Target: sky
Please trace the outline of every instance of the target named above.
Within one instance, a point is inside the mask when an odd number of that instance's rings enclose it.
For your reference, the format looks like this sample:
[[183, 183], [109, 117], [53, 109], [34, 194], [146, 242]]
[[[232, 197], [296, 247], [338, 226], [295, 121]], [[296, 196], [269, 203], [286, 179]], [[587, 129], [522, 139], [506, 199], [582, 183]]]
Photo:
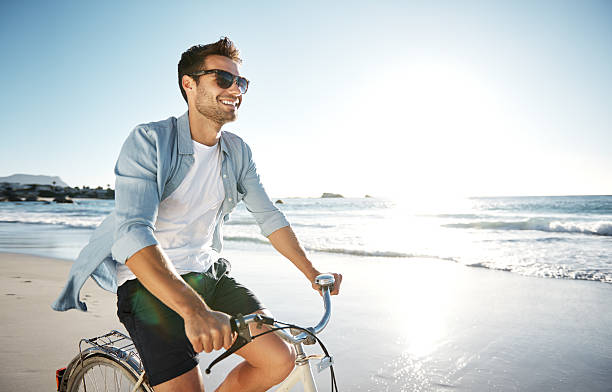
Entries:
[[17, 173], [57, 175], [72, 186], [114, 185], [113, 167], [124, 139], [136, 125], [181, 115], [187, 110], [177, 85], [176, 67], [181, 53], [193, 44], [213, 42], [228, 35], [240, 49], [244, 62], [240, 72], [252, 81], [236, 120], [223, 128], [239, 135], [250, 145], [264, 185], [272, 197], [317, 196], [326, 191], [360, 197], [366, 194], [402, 200], [473, 196], [612, 194], [612, 1], [450, 1], [302, 2], [112, 1], [2, 2], [0, 6], [0, 86], [0, 177]]

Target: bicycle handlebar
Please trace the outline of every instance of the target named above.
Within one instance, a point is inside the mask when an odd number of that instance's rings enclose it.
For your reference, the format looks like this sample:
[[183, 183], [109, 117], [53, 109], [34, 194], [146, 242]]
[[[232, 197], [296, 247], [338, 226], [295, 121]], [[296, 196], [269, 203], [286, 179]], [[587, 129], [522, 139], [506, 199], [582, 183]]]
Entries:
[[[315, 283], [321, 286], [321, 290], [324, 304], [325, 311], [320, 321], [316, 326], [307, 328], [312, 334], [319, 334], [327, 325], [331, 316], [331, 291], [335, 282], [334, 276], [330, 274], [320, 274], [315, 279]], [[271, 325], [278, 328], [284, 327], [277, 323], [274, 319], [258, 314], [252, 314], [246, 316], [232, 317], [230, 321], [232, 329], [248, 341], [250, 341], [251, 337], [248, 328], [248, 324], [254, 323]], [[295, 336], [289, 333], [284, 329], [275, 330], [275, 333], [284, 340], [292, 344], [300, 344], [309, 338], [311, 335], [303, 331]]]
[[284, 331], [289, 325], [287, 324], [283, 325], [278, 323], [272, 318], [259, 314], [253, 314], [245, 316], [239, 315], [230, 319], [230, 326], [238, 335], [232, 346], [213, 361], [205, 371], [208, 375], [214, 365], [242, 347], [252, 340], [248, 324], [252, 323], [272, 325], [275, 333], [281, 338], [291, 344], [298, 345], [302, 343], [307, 344], [311, 344], [315, 342], [312, 336], [318, 334], [325, 328], [329, 321], [331, 314], [331, 303], [330, 294], [335, 280], [334, 276], [329, 274], [321, 274], [315, 278], [315, 283], [321, 286], [322, 297], [324, 301], [325, 312], [319, 323], [314, 327], [304, 328], [311, 333], [302, 332], [294, 336]]

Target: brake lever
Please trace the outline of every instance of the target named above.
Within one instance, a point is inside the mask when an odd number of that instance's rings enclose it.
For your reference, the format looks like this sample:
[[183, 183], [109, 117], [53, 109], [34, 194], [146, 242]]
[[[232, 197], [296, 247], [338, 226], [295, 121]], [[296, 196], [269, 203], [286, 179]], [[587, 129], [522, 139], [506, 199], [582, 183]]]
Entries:
[[229, 322], [232, 331], [237, 333], [237, 336], [234, 342], [230, 348], [215, 358], [205, 370], [205, 372], [207, 375], [211, 373], [211, 368], [219, 362], [223, 360], [247, 344], [252, 340], [248, 326], [248, 324], [246, 323], [242, 314], [238, 314], [236, 317], [232, 317]]
[[[242, 314], [238, 314], [230, 319], [230, 326], [233, 332], [237, 333], [236, 339], [231, 347], [216, 358], [211, 363], [205, 371], [206, 375], [211, 373], [211, 368], [216, 364], [241, 348], [245, 345], [252, 341], [252, 337], [250, 333], [250, 330]], [[255, 313], [254, 318], [257, 322], [258, 329], [263, 324], [274, 325], [274, 319]]]

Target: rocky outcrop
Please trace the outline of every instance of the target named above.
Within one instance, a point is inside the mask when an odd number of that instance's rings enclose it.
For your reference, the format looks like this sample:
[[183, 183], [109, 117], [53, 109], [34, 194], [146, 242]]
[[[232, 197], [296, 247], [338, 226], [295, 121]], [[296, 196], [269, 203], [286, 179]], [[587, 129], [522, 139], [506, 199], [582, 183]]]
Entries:
[[40, 198], [50, 198], [59, 203], [73, 203], [72, 198], [114, 199], [115, 195], [115, 191], [109, 187], [105, 189], [101, 187], [93, 188], [85, 187], [81, 188], [65, 187], [43, 184], [27, 184], [0, 182], [0, 201], [40, 201]]
[[340, 195], [342, 194], [328, 193], [323, 193], [321, 197], [322, 198], [343, 198], [344, 196]]
[[51, 185], [60, 187], [64, 188], [69, 186], [58, 176], [36, 175], [24, 174], [15, 174], [5, 177], [0, 177], [0, 183], [7, 182], [7, 183], [26, 184]]
[[74, 201], [64, 195], [60, 195], [60, 196], [55, 197], [53, 201], [57, 203], [74, 203]]

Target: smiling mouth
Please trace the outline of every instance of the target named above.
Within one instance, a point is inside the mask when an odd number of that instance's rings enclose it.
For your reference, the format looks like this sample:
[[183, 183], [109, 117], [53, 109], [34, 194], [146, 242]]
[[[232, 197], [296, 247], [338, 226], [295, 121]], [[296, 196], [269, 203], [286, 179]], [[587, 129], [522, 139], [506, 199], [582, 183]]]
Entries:
[[231, 107], [235, 109], [238, 107], [238, 103], [239, 103], [238, 99], [235, 100], [231, 99], [220, 99], [219, 102], [221, 102], [223, 105]]

